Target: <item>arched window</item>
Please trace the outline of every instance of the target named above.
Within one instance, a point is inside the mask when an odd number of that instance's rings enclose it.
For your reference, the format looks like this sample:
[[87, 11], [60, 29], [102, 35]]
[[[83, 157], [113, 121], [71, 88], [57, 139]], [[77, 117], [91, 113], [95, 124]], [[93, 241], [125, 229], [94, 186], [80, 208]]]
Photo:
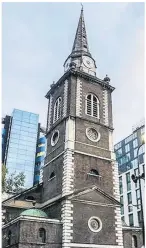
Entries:
[[46, 243], [46, 232], [44, 228], [40, 228], [39, 231], [39, 237], [42, 243]]
[[95, 169], [91, 169], [89, 173], [87, 174], [94, 176], [99, 176], [99, 172]]
[[11, 230], [9, 230], [8, 235], [8, 245], [11, 245], [11, 240], [12, 234]]
[[132, 248], [137, 248], [138, 247], [137, 244], [137, 239], [136, 235], [133, 235], [132, 238]]
[[86, 96], [86, 114], [97, 118], [99, 119], [99, 101], [97, 97], [93, 94], [90, 94]]
[[54, 105], [54, 112], [53, 123], [55, 123], [61, 116], [61, 102], [62, 100], [60, 96], [56, 101]]

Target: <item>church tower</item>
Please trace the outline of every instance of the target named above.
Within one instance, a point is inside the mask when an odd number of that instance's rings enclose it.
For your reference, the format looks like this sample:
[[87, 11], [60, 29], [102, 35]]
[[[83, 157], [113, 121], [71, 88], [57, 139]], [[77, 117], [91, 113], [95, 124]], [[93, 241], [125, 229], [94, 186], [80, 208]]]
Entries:
[[113, 131], [112, 114], [112, 105], [111, 94], [115, 88], [110, 85], [110, 79], [107, 75], [103, 80], [96, 77], [96, 63], [89, 50], [83, 12], [82, 8], [76, 33], [71, 54], [69, 55], [64, 64], [64, 74], [57, 82], [52, 84], [46, 96], [48, 100], [47, 129], [47, 153], [44, 167], [42, 201], [45, 202], [57, 201], [56, 205], [53, 205], [53, 210], [61, 220], [63, 224], [62, 235], [62, 247], [68, 248], [73, 247], [122, 248], [123, 246], [118, 187], [118, 173], [114, 158], [112, 138]]

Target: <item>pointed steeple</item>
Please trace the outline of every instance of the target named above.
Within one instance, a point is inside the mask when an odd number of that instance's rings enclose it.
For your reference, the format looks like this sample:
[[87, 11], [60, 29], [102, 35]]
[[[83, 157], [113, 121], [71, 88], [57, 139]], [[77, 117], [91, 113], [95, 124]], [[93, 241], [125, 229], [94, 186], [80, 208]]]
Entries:
[[81, 12], [79, 20], [77, 29], [74, 42], [72, 50], [72, 54], [78, 52], [82, 52], [80, 53], [84, 52], [90, 54], [89, 51], [89, 49], [88, 44], [86, 31], [84, 19], [83, 9], [83, 5], [81, 11]]
[[76, 33], [75, 37], [71, 54], [69, 55], [64, 64], [64, 68], [65, 72], [71, 68], [73, 68], [73, 67], [81, 71], [83, 71], [89, 74], [96, 75], [96, 65], [95, 61], [91, 55], [89, 51], [89, 50], [86, 31], [84, 19], [83, 6], [82, 7], [80, 16]]

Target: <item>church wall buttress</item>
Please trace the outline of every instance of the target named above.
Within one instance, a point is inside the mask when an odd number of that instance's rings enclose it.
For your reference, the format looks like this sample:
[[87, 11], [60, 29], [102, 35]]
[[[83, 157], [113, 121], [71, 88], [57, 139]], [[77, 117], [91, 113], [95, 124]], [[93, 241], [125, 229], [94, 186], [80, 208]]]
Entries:
[[[75, 131], [75, 123], [74, 119], [68, 118], [66, 121], [66, 126], [65, 145], [65, 152], [63, 158], [63, 168], [62, 187], [62, 196], [65, 196], [73, 192], [74, 188], [74, 151]], [[73, 205], [71, 201], [72, 200], [64, 200], [62, 203], [61, 216], [63, 224], [62, 239], [62, 247], [70, 247], [70, 244], [73, 238], [72, 232], [73, 220]]]
[[52, 105], [52, 96], [51, 94], [49, 99], [48, 106], [48, 112], [47, 125], [47, 131], [49, 131], [51, 126], [51, 122], [52, 110], [53, 106]]
[[107, 90], [103, 89], [103, 120], [105, 125], [108, 126], [109, 124], [109, 116], [108, 111], [109, 113], [108, 108], [108, 94]]
[[76, 90], [76, 116], [82, 116], [82, 82], [78, 77], [77, 81]]
[[64, 84], [64, 88], [63, 101], [63, 112], [62, 116], [63, 118], [66, 117], [67, 113], [67, 109], [68, 99], [68, 80], [65, 80]]
[[[122, 228], [121, 217], [121, 213], [120, 206], [119, 206], [115, 208], [115, 232], [117, 237], [116, 242], [118, 243], [119, 247], [123, 247], [123, 239]], [[118, 169], [118, 165], [114, 159], [112, 163], [113, 175], [113, 194], [116, 200], [120, 201], [119, 186], [119, 182]]]

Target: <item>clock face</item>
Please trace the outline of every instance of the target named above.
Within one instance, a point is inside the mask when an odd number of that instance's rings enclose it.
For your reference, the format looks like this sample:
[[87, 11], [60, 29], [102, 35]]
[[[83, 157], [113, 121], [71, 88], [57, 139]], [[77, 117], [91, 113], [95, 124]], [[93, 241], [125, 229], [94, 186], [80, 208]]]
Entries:
[[94, 61], [90, 58], [86, 56], [84, 57], [83, 58], [83, 62], [86, 67], [89, 68], [89, 69], [94, 67]]
[[66, 61], [65, 66], [65, 70], [66, 72], [69, 68], [70, 62], [71, 62], [70, 58]]

